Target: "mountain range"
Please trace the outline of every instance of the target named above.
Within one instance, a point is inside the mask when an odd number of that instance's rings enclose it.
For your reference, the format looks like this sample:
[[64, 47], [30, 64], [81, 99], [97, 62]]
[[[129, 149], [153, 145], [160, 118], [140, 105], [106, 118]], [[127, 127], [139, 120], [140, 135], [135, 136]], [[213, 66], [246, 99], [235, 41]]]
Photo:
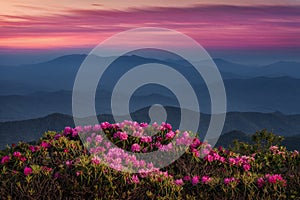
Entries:
[[[0, 87], [1, 89], [5, 86], [9, 86], [11, 90], [0, 90], [0, 95], [21, 94], [29, 94], [38, 91], [47, 91], [72, 90], [77, 71], [86, 57], [84, 54], [76, 54], [59, 57], [51, 61], [35, 64], [31, 64], [15, 66], [0, 66]], [[294, 62], [282, 61], [263, 66], [251, 66], [229, 62], [223, 59], [214, 59], [214, 61], [224, 79], [246, 79], [258, 77], [267, 77], [271, 78], [284, 76], [296, 79], [300, 79], [300, 63]], [[184, 69], [184, 72], [191, 81], [201, 82], [198, 76], [194, 78], [193, 74], [195, 72], [192, 68], [188, 67], [186, 62], [180, 62], [176, 60], [170, 60], [170, 58], [163, 58], [157, 59], [147, 58], [135, 55], [127, 55], [116, 58], [116, 61], [110, 66], [113, 68], [117, 68], [117, 70], [111, 70], [107, 75], [108, 77], [117, 75], [119, 70], [121, 71], [133, 66], [148, 63], [158, 63], [171, 66], [177, 69]], [[95, 56], [91, 58], [96, 62], [102, 63], [103, 60], [112, 58], [105, 58]], [[22, 84], [23, 88], [20, 88], [20, 84]]]
[[[220, 138], [219, 143], [226, 146], [236, 137], [245, 140], [249, 140], [249, 135], [264, 128], [286, 137], [286, 141], [291, 148], [296, 148], [295, 141], [299, 141], [300, 127], [300, 63], [295, 62], [283, 61], [260, 66], [256, 65], [246, 65], [235, 63], [222, 59], [216, 58], [214, 61], [224, 81], [227, 99], [227, 114], [223, 134]], [[1, 149], [6, 144], [14, 143], [20, 140], [29, 141], [38, 139], [42, 133], [48, 130], [60, 131], [66, 126], [74, 126], [72, 116], [72, 91], [75, 78], [78, 70], [87, 55], [74, 54], [60, 57], [43, 63], [14, 66], [5, 66], [0, 64], [0, 123]], [[136, 55], [124, 55], [116, 59], [105, 72], [105, 76], [101, 78], [102, 83], [98, 85], [95, 101], [99, 121], [112, 121], [110, 105], [113, 87], [121, 76], [128, 71], [131, 67], [148, 63], [156, 63], [170, 66], [181, 73], [191, 84], [196, 90], [201, 112], [201, 119], [199, 131], [201, 138], [206, 131], [210, 117], [211, 102], [207, 87], [202, 78], [198, 76], [195, 70], [190, 67], [186, 61], [160, 57], [155, 59]], [[179, 122], [180, 113], [178, 109], [179, 103], [176, 97], [168, 88], [161, 87], [151, 84], [136, 90], [130, 100], [130, 111], [135, 120], [149, 122], [148, 109], [152, 104], [161, 104], [166, 107], [168, 115], [168, 121], [176, 127]], [[100, 63], [104, 60], [109, 58], [93, 56], [93, 60]], [[178, 87], [183, 83], [174, 80], [174, 85]], [[205, 66], [205, 61], [196, 61], [201, 66]], [[190, 98], [187, 93], [186, 99]], [[124, 100], [119, 98], [120, 102]]]
[[[300, 113], [300, 108], [299, 104], [300, 100], [300, 79], [295, 79], [288, 77], [269, 78], [265, 77], [259, 77], [248, 79], [234, 79], [224, 80], [227, 98], [227, 112], [259, 112], [266, 113], [278, 111], [287, 114], [296, 114]], [[65, 90], [50, 92], [35, 92], [30, 94], [8, 95], [4, 95], [0, 96], [0, 121], [12, 121], [36, 118], [54, 113], [72, 114], [72, 92]], [[138, 93], [134, 93], [131, 99], [130, 111], [132, 112], [154, 104], [161, 104], [165, 106], [179, 106], [176, 96], [169, 94], [163, 89], [147, 87], [147, 90], [142, 90]], [[98, 114], [111, 114], [110, 110], [110, 106], [111, 93], [104, 91], [96, 93], [96, 109]], [[198, 86], [201, 113], [210, 113], [210, 99], [205, 85]], [[187, 99], [190, 96], [186, 95]]]
[[[279, 112], [271, 113], [237, 112], [229, 112], [227, 115], [222, 133], [223, 135], [219, 140], [218, 144], [222, 144], [224, 146], [228, 145], [233, 139], [240, 138], [244, 140], [249, 139], [249, 136], [259, 130], [266, 129], [275, 133], [276, 134], [281, 135], [287, 138], [286, 142], [292, 140], [288, 138], [299, 138], [300, 132], [300, 115], [285, 115]], [[56, 113], [44, 117], [27, 120], [7, 122], [0, 122], [0, 133], [1, 141], [0, 146], [1, 148], [8, 144], [15, 143], [19, 141], [25, 141], [27, 142], [37, 140], [46, 131], [50, 130], [55, 131], [59, 131], [63, 130], [65, 126], [69, 126], [74, 127], [74, 122], [72, 116]], [[170, 107], [165, 107], [168, 115], [167, 122], [171, 123], [175, 129], [178, 128], [180, 120], [180, 111], [178, 108]], [[131, 114], [133, 120], [141, 122], [149, 122], [150, 120], [148, 113], [149, 108], [145, 108]], [[199, 125], [199, 135], [202, 140], [204, 138], [210, 119], [210, 115], [206, 114], [201, 114], [201, 119]], [[107, 121], [114, 122], [112, 115], [99, 115], [98, 118], [99, 122]], [[228, 134], [233, 131], [238, 131], [237, 133], [229, 135]]]

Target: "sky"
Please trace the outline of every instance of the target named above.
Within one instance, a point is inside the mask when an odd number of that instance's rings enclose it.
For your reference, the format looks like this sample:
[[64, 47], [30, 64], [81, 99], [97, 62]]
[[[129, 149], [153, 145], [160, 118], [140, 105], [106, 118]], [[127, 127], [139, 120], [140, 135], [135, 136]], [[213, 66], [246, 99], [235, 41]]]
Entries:
[[47, 0], [40, 1], [34, 0], [23, 1], [19, 0], [0, 1], [0, 58], [2, 63], [9, 62], [12, 57], [18, 56], [22, 62], [30, 62], [35, 56], [36, 62], [63, 54], [74, 53], [86, 53], [102, 41], [121, 31], [141, 27], [159, 27], [172, 29], [184, 33], [197, 41], [215, 57], [224, 57], [239, 62], [250, 62], [256, 59], [257, 62], [270, 62], [278, 60], [298, 60], [300, 51], [300, 0], [272, 0], [268, 1], [258, 0], [247, 1], [243, 0], [203, 0], [199, 1], [189, 0], [154, 0], [150, 1], [134, 0], [111, 1], [73, 0], [63, 0], [59, 1]]

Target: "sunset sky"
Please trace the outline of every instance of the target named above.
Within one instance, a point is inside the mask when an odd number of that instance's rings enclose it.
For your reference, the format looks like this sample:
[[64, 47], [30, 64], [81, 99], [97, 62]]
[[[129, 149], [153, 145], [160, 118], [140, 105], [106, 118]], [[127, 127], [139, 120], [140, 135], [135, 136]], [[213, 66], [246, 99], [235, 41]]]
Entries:
[[206, 48], [218, 52], [225, 51], [239, 52], [240, 50], [249, 52], [259, 50], [263, 52], [273, 52], [277, 55], [282, 50], [286, 56], [291, 57], [300, 52], [300, 1], [294, 0], [272, 0], [268, 1], [254, 0], [250, 1], [240, 0], [233, 0], [229, 1], [219, 0], [184, 1], [180, 0], [154, 0], [150, 1], [134, 0], [117, 1], [65, 0], [58, 1], [48, 0], [39, 1], [33, 0], [22, 1], [18, 0], [0, 1], [0, 16], [0, 52], [4, 55], [12, 52], [33, 51], [37, 50], [46, 52], [61, 51], [65, 49], [87, 49], [92, 48], [100, 42], [118, 32], [133, 28], [149, 26], [173, 29], [184, 33], [193, 38]]

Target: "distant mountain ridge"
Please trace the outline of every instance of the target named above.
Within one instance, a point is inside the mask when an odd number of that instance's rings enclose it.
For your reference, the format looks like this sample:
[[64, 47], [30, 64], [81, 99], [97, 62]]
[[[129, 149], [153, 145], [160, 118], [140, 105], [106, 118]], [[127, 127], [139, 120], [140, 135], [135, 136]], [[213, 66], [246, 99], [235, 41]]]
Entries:
[[[300, 115], [285, 115], [279, 112], [263, 114], [265, 113], [248, 113], [234, 112], [229, 114], [228, 112], [222, 134], [237, 130], [246, 134], [252, 134], [259, 130], [266, 129], [284, 137], [295, 137], [300, 134]], [[0, 147], [4, 147], [7, 144], [15, 143], [21, 140], [24, 141], [32, 141], [38, 139], [44, 132], [49, 130], [60, 131], [66, 126], [74, 127], [74, 122], [72, 116], [56, 113], [40, 118], [20, 121], [4, 122], [0, 122], [0, 136], [1, 138]], [[180, 110], [176, 108], [170, 107], [165, 107], [168, 113], [168, 117], [167, 121], [172, 124], [174, 128], [178, 128]], [[149, 122], [150, 119], [148, 113], [149, 108], [144, 108], [132, 114], [133, 119], [142, 122]], [[201, 118], [199, 132], [201, 138], [204, 138], [210, 119], [210, 115], [205, 114], [201, 114]], [[111, 115], [99, 115], [98, 118], [99, 122], [105, 121], [114, 122]], [[232, 139], [232, 137], [228, 137], [228, 141]], [[241, 137], [237, 133], [237, 137]]]
[[[266, 113], [278, 111], [287, 114], [300, 114], [300, 108], [299, 104], [300, 100], [300, 79], [295, 79], [288, 77], [269, 78], [267, 77], [259, 77], [250, 79], [236, 79], [224, 80], [227, 98], [227, 112], [261, 112]], [[50, 92], [44, 91], [37, 91], [29, 94], [19, 95], [10, 95], [0, 96], [0, 121], [12, 121], [36, 118], [56, 112], [71, 115], [72, 113], [72, 91], [64, 90]], [[131, 112], [155, 104], [159, 103], [165, 106], [178, 106], [176, 96], [171, 95], [160, 89], [148, 87], [147, 89], [133, 95], [132, 100]], [[110, 101], [111, 93], [103, 90], [101, 93], [97, 92], [95, 101], [97, 106], [102, 105], [97, 108], [97, 113], [110, 113]], [[203, 113], [210, 113], [210, 97], [204, 84], [198, 86], [201, 103], [200, 108]]]
[[[68, 55], [59, 57], [50, 61], [36, 64], [15, 66], [0, 66], [1, 73], [0, 76], [0, 81], [14, 81], [28, 85], [32, 85], [37, 87], [37, 90], [51, 91], [60, 90], [72, 90], [76, 74], [81, 64], [87, 56], [84, 54], [75, 54], [73, 55]], [[244, 79], [258, 77], [275, 77], [288, 76], [294, 78], [300, 78], [300, 63], [283, 61], [263, 66], [255, 66], [238, 64], [224, 60], [225, 59], [216, 58], [214, 60], [224, 79]], [[139, 56], [128, 55], [119, 57], [121, 63], [125, 65], [129, 63], [151, 63], [155, 62], [163, 64], [185, 67], [184, 63], [174, 60], [170, 60], [170, 58], [162, 59], [152, 59]], [[102, 60], [107, 58], [92, 56], [95, 62], [99, 62]], [[186, 73], [192, 75], [194, 71], [189, 71]], [[0, 93], [0, 95], [7, 95], [7, 93]], [[17, 89], [15, 94], [19, 94]], [[3, 83], [0, 82], [0, 88]], [[197, 63], [201, 65], [201, 61]], [[186, 70], [190, 70], [188, 67]]]

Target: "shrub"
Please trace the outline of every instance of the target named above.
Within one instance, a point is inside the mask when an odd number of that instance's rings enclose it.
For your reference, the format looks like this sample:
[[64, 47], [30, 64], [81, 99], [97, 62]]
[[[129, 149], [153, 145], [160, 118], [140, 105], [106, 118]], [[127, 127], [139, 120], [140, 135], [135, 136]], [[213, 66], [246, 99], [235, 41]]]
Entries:
[[[36, 144], [19, 143], [0, 152], [1, 163], [0, 168], [0, 192], [3, 199], [131, 199], [269, 199], [300, 198], [300, 157], [297, 151], [290, 152], [278, 144], [283, 139], [265, 131], [256, 133], [253, 138], [255, 144], [237, 143], [232, 149], [225, 149], [221, 147], [213, 148], [207, 143], [195, 138], [188, 132], [181, 132], [172, 130], [172, 126], [165, 123], [150, 126], [144, 123], [126, 121], [121, 123], [111, 124], [106, 122], [99, 125], [73, 128], [67, 127], [60, 133], [48, 131]], [[188, 146], [181, 157], [168, 166], [158, 169], [150, 163], [133, 156], [128, 156], [127, 151], [131, 151], [139, 154], [155, 151], [168, 152], [174, 150], [175, 145], [184, 148], [186, 143]], [[131, 173], [122, 171], [125, 162], [128, 166], [139, 170], [144, 173]], [[150, 136], [146, 135], [152, 130], [157, 134]], [[114, 143], [118, 148], [111, 146], [108, 141]]]

